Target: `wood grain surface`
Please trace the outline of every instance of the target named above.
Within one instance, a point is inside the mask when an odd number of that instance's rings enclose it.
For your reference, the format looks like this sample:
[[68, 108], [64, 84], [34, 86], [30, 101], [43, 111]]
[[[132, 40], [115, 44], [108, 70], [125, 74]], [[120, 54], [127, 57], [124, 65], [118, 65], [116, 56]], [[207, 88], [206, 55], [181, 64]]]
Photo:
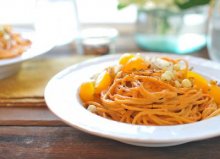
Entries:
[[[26, 125], [33, 126], [39, 125], [42, 126], [54, 126], [67, 125], [62, 122], [62, 121], [49, 111], [47, 107], [46, 106], [44, 107], [32, 107], [34, 108], [26, 107], [0, 107], [0, 125], [15, 126], [19, 125], [22, 126], [28, 126]], [[1, 132], [1, 128], [0, 130]]]
[[171, 147], [156, 148], [138, 147], [125, 144], [115, 141], [89, 135], [73, 128], [67, 127], [20, 127], [16, 126], [10, 127], [0, 126], [0, 158], [3, 159], [118, 159], [116, 158], [123, 159], [172, 159], [218, 159], [220, 155], [219, 146], [220, 148], [220, 137], [211, 139], [204, 141], [199, 141]]

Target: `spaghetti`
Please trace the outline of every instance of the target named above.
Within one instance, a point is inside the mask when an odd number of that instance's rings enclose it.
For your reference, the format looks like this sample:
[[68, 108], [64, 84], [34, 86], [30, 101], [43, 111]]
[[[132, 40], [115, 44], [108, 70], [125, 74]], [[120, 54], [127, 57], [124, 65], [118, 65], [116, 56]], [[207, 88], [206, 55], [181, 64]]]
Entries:
[[23, 39], [20, 34], [16, 33], [13, 32], [11, 27], [6, 25], [4, 26], [0, 26], [0, 59], [12, 58], [20, 55], [31, 45], [31, 41], [26, 39]]
[[117, 121], [141, 125], [171, 125], [191, 123], [209, 118], [220, 114], [219, 96], [217, 97], [220, 93], [220, 87], [217, 86], [216, 82], [209, 82], [203, 77], [195, 72], [191, 71], [188, 66], [188, 62], [182, 59], [158, 58], [151, 58], [145, 59], [139, 55], [126, 54], [121, 57], [118, 66], [109, 67], [91, 81], [86, 82], [81, 85], [79, 94], [86, 108], [97, 115]]

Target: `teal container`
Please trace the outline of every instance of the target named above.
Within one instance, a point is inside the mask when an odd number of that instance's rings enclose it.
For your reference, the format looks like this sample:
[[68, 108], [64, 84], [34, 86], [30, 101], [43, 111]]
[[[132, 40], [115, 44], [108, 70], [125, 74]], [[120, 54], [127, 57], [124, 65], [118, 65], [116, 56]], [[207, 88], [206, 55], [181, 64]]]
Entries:
[[207, 7], [196, 7], [192, 9], [181, 12], [176, 12], [176, 13], [165, 10], [138, 10], [136, 26], [135, 40], [137, 44], [141, 49], [149, 51], [162, 52], [166, 52], [178, 54], [183, 54], [192, 53], [197, 51], [206, 46], [206, 33], [208, 14]]

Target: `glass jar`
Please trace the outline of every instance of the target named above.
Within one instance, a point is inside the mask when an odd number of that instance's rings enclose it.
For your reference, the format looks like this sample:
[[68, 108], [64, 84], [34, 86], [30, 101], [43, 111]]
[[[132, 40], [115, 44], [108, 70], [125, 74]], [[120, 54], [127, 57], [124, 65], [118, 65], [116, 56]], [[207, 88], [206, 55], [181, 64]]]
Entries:
[[118, 34], [118, 32], [116, 29], [112, 28], [102, 27], [104, 28], [89, 28], [82, 30], [81, 35], [81, 39], [80, 39], [82, 47], [83, 53], [83, 54], [88, 55], [102, 55], [114, 53], [116, 52], [115, 47], [115, 42], [117, 38]]
[[207, 7], [202, 7], [196, 7], [192, 9], [188, 9], [188, 10], [176, 13], [166, 10], [157, 9], [151, 10], [138, 10], [135, 40], [138, 46], [144, 50], [147, 50], [161, 52], [167, 52], [179, 54], [182, 54], [194, 52], [202, 48], [206, 45], [206, 35], [207, 13]]
[[80, 24], [79, 24], [77, 7], [76, 4], [76, 0], [36, 0], [35, 19], [35, 27], [38, 32], [38, 36], [40, 34], [43, 36], [47, 36], [54, 44], [58, 46], [63, 45], [70, 43], [77, 38], [79, 31]]
[[214, 4], [214, 7], [212, 8], [212, 12], [209, 25], [208, 34], [208, 41], [207, 39], [208, 51], [209, 55], [212, 60], [220, 62], [220, 0], [216, 0]]

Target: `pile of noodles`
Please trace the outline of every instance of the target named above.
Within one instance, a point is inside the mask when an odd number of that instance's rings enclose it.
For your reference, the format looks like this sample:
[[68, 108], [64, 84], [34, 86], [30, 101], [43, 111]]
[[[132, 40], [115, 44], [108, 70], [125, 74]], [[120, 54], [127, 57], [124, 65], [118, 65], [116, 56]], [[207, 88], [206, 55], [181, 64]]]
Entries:
[[[90, 105], [94, 105], [96, 109], [95, 113], [103, 117], [122, 122], [143, 125], [170, 125], [183, 124], [190, 123], [206, 119], [220, 114], [220, 110], [219, 106], [215, 103], [213, 99], [208, 93], [204, 93], [202, 90], [197, 88], [193, 85], [189, 88], [180, 87], [176, 87], [173, 80], [169, 81], [169, 82], [161, 80], [161, 74], [164, 72], [161, 70], [156, 70], [150, 68], [146, 70], [133, 71], [129, 72], [124, 72], [120, 70], [114, 75], [114, 78], [109, 88], [104, 90], [99, 94], [95, 96], [94, 100], [85, 102], [84, 104], [86, 108]], [[188, 66], [181, 72], [188, 71]], [[107, 69], [111, 71], [111, 68]]]

